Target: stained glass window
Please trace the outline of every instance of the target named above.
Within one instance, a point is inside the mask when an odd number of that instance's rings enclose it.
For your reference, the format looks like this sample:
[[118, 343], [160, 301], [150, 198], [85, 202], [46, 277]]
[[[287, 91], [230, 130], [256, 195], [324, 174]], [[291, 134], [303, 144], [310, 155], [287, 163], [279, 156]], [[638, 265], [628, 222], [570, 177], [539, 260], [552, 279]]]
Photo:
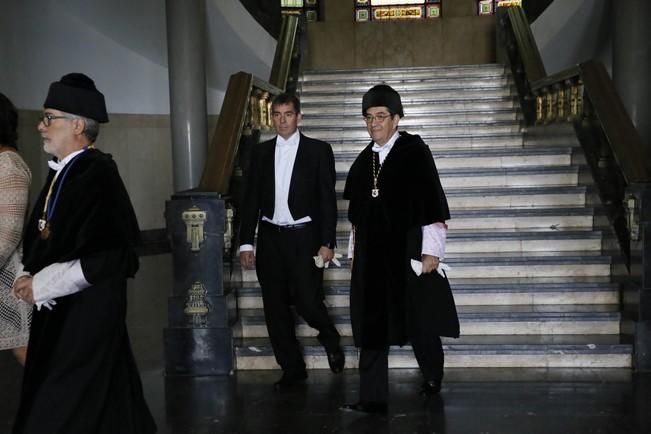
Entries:
[[437, 18], [441, 16], [441, 0], [355, 0], [355, 21], [385, 20], [433, 18]]
[[496, 1], [494, 0], [478, 0], [478, 15], [493, 15], [495, 12]]
[[313, 21], [318, 21], [318, 0], [281, 0], [281, 10], [283, 14], [287, 14], [304, 15], [308, 22]]

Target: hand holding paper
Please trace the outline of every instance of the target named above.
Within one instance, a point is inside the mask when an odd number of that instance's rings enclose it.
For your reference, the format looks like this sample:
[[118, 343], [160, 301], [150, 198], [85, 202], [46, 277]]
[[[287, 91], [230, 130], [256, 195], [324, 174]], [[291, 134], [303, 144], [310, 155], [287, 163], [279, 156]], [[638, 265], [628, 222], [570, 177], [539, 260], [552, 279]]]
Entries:
[[[419, 277], [422, 273], [422, 262], [417, 260], [411, 259], [411, 267], [415, 274]], [[440, 261], [438, 267], [435, 272], [447, 279], [446, 272], [451, 269], [448, 265]]]
[[315, 262], [315, 265], [319, 268], [328, 268], [331, 262], [340, 268], [341, 264], [339, 260], [342, 256], [341, 254], [337, 253], [335, 253], [333, 257], [330, 261], [326, 261], [324, 262], [323, 258], [319, 255], [314, 256], [313, 258]]

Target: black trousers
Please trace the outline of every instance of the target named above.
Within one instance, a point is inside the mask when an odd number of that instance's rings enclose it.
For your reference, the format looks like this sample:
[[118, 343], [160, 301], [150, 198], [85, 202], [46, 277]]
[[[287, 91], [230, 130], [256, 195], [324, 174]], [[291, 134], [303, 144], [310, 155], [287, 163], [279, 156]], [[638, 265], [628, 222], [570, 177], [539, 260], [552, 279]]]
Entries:
[[[388, 360], [389, 348], [380, 349], [362, 348], [360, 354], [359, 366], [360, 380], [360, 402], [388, 402]], [[441, 381], [443, 377], [444, 355], [440, 338], [431, 334], [426, 330], [419, 330], [410, 337], [412, 347], [420, 369], [425, 381]]]
[[318, 253], [319, 241], [313, 225], [309, 224], [297, 229], [280, 229], [276, 226], [263, 222], [259, 225], [256, 264], [257, 274], [262, 290], [265, 318], [270, 339], [276, 360], [283, 370], [290, 374], [306, 370], [300, 345], [296, 337], [294, 316], [290, 307], [294, 305], [297, 313], [306, 321], [308, 325], [318, 331], [318, 339], [328, 352], [334, 352], [339, 346], [340, 336], [333, 324], [324, 305], [324, 295], [322, 286], [323, 270], [316, 267], [313, 258]]

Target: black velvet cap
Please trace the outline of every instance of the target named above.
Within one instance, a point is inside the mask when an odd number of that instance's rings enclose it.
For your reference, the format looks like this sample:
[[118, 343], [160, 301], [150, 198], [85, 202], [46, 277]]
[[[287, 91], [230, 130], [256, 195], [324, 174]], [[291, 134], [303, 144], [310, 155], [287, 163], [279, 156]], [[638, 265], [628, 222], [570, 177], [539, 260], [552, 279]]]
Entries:
[[362, 102], [362, 114], [365, 115], [368, 108], [373, 107], [379, 107], [383, 106], [388, 108], [391, 112], [391, 113], [398, 114], [401, 118], [404, 117], [403, 109], [400, 96], [393, 88], [385, 84], [380, 84], [373, 87], [364, 94]]
[[60, 81], [54, 82], [50, 85], [49, 91], [46, 99], [44, 103], [44, 108], [50, 108], [92, 119], [100, 123], [105, 123], [109, 121], [106, 109], [104, 95], [98, 91], [92, 79], [81, 73], [70, 73], [63, 76]]

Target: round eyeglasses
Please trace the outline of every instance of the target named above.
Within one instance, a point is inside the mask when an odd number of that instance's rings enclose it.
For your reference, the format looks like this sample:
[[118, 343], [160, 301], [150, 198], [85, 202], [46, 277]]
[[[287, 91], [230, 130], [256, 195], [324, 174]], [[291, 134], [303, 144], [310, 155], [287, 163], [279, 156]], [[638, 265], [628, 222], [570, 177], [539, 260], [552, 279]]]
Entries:
[[391, 115], [386, 113], [377, 113], [379, 114], [372, 115], [368, 114], [362, 117], [367, 124], [371, 124], [374, 120], [380, 121], [378, 122], [382, 123], [387, 119], [391, 117]]
[[44, 125], [44, 126], [48, 127], [50, 126], [52, 121], [58, 119], [73, 119], [77, 118], [76, 116], [72, 115], [55, 115], [51, 113], [43, 113], [42, 118], [41, 116], [40, 120]]

